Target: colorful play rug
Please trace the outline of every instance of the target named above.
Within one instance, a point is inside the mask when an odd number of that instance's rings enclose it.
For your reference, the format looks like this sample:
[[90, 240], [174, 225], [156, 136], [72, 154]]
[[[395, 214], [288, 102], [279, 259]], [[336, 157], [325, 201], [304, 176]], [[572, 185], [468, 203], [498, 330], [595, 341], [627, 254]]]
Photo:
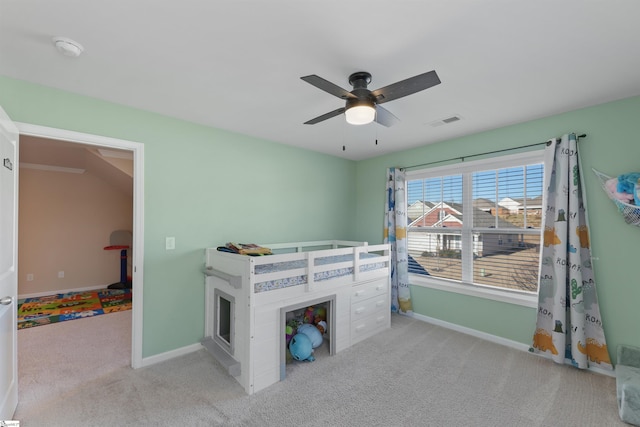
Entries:
[[73, 292], [18, 300], [18, 329], [22, 329], [70, 320], [95, 316], [114, 312], [130, 310], [132, 306], [132, 296], [131, 289], [104, 289], [95, 291]]

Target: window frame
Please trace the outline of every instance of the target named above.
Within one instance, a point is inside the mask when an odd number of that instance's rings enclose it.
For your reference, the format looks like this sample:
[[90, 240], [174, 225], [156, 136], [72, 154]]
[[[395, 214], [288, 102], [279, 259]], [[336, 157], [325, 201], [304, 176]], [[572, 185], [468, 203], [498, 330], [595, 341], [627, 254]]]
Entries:
[[[406, 183], [413, 180], [434, 178], [452, 175], [462, 175], [463, 196], [463, 205], [472, 205], [472, 177], [475, 172], [519, 166], [525, 166], [537, 164], [544, 164], [544, 150], [534, 150], [521, 153], [487, 158], [471, 161], [406, 171]], [[422, 275], [415, 273], [408, 273], [411, 285], [471, 296], [534, 308], [538, 305], [537, 292], [530, 292], [519, 290], [502, 288], [465, 281], [464, 264], [463, 267], [463, 276], [460, 282], [443, 278]], [[462, 239], [470, 240], [467, 246], [474, 247], [473, 231], [493, 233], [499, 233], [500, 229], [473, 228], [473, 211], [466, 208], [463, 212], [463, 226], [460, 233]], [[518, 233], [527, 234], [539, 234], [542, 244], [542, 227], [538, 229], [519, 229]], [[468, 251], [462, 254], [463, 262], [465, 258], [473, 257], [473, 252]], [[543, 188], [543, 201], [546, 199]], [[543, 167], [543, 174], [545, 174], [547, 169]], [[545, 179], [543, 175], [543, 184]]]

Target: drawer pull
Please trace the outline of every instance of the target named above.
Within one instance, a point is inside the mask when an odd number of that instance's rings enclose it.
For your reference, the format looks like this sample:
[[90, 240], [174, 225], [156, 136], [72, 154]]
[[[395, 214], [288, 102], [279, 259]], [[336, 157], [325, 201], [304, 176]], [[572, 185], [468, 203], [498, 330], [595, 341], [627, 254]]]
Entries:
[[364, 307], [360, 307], [355, 310], [356, 315], [357, 314], [360, 314], [364, 312], [365, 310], [365, 308]]
[[386, 320], [385, 316], [381, 316], [377, 318], [376, 321], [377, 323], [381, 323], [385, 321]]
[[364, 325], [360, 325], [355, 328], [355, 331], [358, 332], [363, 331], [361, 330], [365, 329], [366, 325], [362, 324]]
[[385, 286], [383, 285], [378, 285], [376, 288], [376, 290], [380, 291], [381, 290], [385, 289]]
[[381, 300], [376, 303], [376, 307], [380, 307], [384, 305], [385, 303], [385, 301], [383, 300]]
[[365, 291], [363, 290], [359, 290], [355, 292], [355, 295], [356, 297], [361, 296], [365, 294]]

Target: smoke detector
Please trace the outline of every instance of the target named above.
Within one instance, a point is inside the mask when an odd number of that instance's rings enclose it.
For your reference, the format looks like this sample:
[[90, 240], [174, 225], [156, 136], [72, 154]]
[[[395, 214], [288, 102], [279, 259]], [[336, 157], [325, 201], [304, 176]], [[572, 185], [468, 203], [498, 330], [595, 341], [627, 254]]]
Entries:
[[84, 49], [81, 44], [71, 39], [63, 37], [54, 37], [52, 40], [58, 51], [62, 54], [66, 56], [73, 57], [78, 57], [82, 53]]

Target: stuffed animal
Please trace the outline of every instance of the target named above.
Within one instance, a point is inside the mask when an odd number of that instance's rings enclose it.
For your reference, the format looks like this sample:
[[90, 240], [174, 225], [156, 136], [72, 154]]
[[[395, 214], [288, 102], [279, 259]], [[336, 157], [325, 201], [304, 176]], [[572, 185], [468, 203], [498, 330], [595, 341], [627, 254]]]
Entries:
[[640, 173], [636, 172], [624, 174], [618, 176], [617, 193], [625, 193], [633, 195], [634, 201], [636, 205], [640, 205], [640, 198], [636, 191], [636, 185], [640, 177]]
[[287, 321], [285, 328], [286, 340], [286, 344], [288, 345], [292, 337], [297, 333], [297, 328], [300, 326], [301, 322], [294, 318]]
[[301, 333], [297, 333], [291, 340], [289, 344], [289, 350], [293, 359], [300, 361], [314, 361], [313, 350], [311, 342], [307, 335]]
[[323, 306], [319, 306], [314, 309], [314, 323], [316, 323], [316, 324], [321, 321], [326, 321], [326, 308]]
[[314, 319], [314, 307], [312, 306], [310, 307], [309, 307], [305, 310], [303, 318], [303, 323], [313, 323]]
[[286, 344], [288, 345], [291, 340], [293, 336], [293, 333], [294, 331], [292, 327], [287, 325], [285, 329], [286, 339]]
[[324, 334], [327, 330], [327, 323], [324, 321], [319, 321], [316, 325], [317, 328], [321, 334]]
[[605, 187], [614, 198], [625, 203], [630, 203], [634, 199], [633, 194], [621, 193], [617, 191], [618, 179], [616, 178], [611, 178], [605, 182]]
[[306, 335], [309, 339], [313, 348], [315, 349], [321, 345], [323, 341], [322, 335], [316, 326], [311, 324], [302, 324], [298, 329], [298, 334], [302, 334]]

